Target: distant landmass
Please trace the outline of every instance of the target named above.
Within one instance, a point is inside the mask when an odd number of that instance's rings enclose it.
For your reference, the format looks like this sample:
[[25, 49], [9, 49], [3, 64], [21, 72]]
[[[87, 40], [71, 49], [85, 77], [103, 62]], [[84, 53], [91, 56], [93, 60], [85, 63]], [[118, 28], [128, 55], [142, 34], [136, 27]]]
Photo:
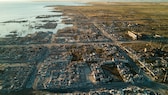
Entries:
[[73, 1], [86, 2], [93, 2], [97, 1], [106, 2], [168, 2], [167, 0], [102, 0], [104, 1], [100, 0], [83, 0], [85, 1], [81, 0], [33, 0], [36, 1]]

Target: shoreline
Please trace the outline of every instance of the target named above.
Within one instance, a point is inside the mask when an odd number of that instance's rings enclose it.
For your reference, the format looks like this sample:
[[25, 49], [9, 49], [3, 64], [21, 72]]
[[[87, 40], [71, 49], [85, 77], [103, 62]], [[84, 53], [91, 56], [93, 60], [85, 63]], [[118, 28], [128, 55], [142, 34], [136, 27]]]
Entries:
[[[97, 4], [99, 5], [87, 6], [57, 6], [56, 9], [60, 9], [63, 16], [67, 16], [60, 23], [69, 23], [74, 26], [60, 29], [57, 33], [47, 32], [39, 32], [23, 37], [14, 37], [3, 43], [0, 42], [0, 76], [0, 87], [2, 86], [0, 93], [9, 93], [7, 94], [19, 93], [30, 88], [32, 94], [40, 94], [44, 93], [51, 94], [55, 94], [69, 89], [73, 92], [65, 93], [66, 94], [87, 94], [85, 95], [94, 94], [119, 94], [123, 93], [128, 94], [163, 94], [167, 93], [168, 86], [167, 83], [167, 79], [162, 76], [164, 72], [158, 75], [151, 76], [149, 72], [154, 72], [151, 66], [155, 66], [156, 61], [150, 60], [149, 54], [154, 54], [151, 57], [166, 65], [167, 59], [167, 51], [158, 49], [158, 43], [155, 48], [148, 45], [155, 43], [142, 39], [133, 40], [127, 33], [128, 30], [135, 29], [131, 27], [138, 27], [137, 30], [143, 28], [145, 32], [151, 28], [150, 24], [154, 25], [157, 23], [156, 16], [150, 17], [153, 19], [144, 19], [144, 17], [148, 18], [149, 13], [153, 14], [153, 11], [148, 13], [149, 10], [153, 5], [145, 7], [148, 11], [140, 10], [145, 6], [127, 6], [123, 5], [117, 6], [104, 5]], [[145, 69], [137, 63], [144, 59], [143, 56], [147, 56], [145, 60], [153, 61], [153, 65], [144, 64]], [[135, 48], [140, 50], [135, 51], [133, 47], [136, 42], [139, 46], [146, 41], [142, 48]], [[157, 5], [155, 11], [159, 11], [160, 6], [163, 11], [165, 6]], [[48, 20], [48, 16], [53, 16], [51, 15], [39, 16]], [[160, 39], [149, 36], [154, 41]], [[14, 64], [11, 66], [4, 66], [6, 63]], [[44, 28], [48, 26], [48, 24], [44, 24]], [[133, 44], [131, 48], [130, 48], [129, 44]], [[159, 55], [158, 51], [163, 53]], [[159, 66], [157, 69], [162, 70]], [[153, 79], [158, 76], [158, 79]], [[60, 91], [55, 91], [56, 88]], [[152, 22], [154, 18], [155, 23]], [[160, 28], [154, 27], [157, 29], [162, 29]], [[151, 32], [156, 31], [152, 29]], [[146, 53], [144, 49], [144, 48], [146, 48]], [[168, 69], [165, 66], [163, 68]], [[108, 69], [114, 69], [112, 71]], [[163, 23], [167, 24], [166, 21]], [[29, 88], [25, 87], [28, 85]]]
[[[0, 27], [2, 27], [1, 29], [2, 33], [0, 33], [1, 38], [9, 38], [6, 36], [10, 36], [9, 37], [13, 35], [17, 37], [24, 37], [28, 35], [33, 33], [38, 32], [45, 31], [43, 32], [52, 31], [54, 33], [56, 33], [56, 31], [65, 27], [67, 27], [71, 26], [70, 24], [66, 24], [62, 23], [63, 18], [62, 13], [60, 15], [60, 11], [56, 11], [56, 13], [54, 10], [53, 14], [45, 15], [38, 15], [32, 18], [28, 18], [22, 19], [11, 20], [0, 23], [1, 26]], [[12, 32], [15, 31], [15, 33]], [[48, 11], [50, 11], [49, 9]]]

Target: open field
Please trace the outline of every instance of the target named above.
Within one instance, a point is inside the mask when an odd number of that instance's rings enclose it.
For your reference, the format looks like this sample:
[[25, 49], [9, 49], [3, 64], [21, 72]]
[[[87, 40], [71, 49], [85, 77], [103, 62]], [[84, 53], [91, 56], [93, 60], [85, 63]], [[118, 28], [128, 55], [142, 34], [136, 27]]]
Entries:
[[[114, 21], [119, 21], [131, 23], [137, 23], [144, 26], [143, 29], [140, 29], [139, 32], [146, 34], [158, 34], [165, 37], [168, 37], [168, 31], [167, 33], [168, 27], [167, 29], [168, 23], [168, 12], [167, 7], [168, 9], [168, 4], [166, 3], [90, 3], [94, 5], [90, 6], [68, 6], [68, 8], [65, 6], [61, 7], [61, 6], [58, 7], [65, 11], [77, 12], [81, 12], [82, 13], [86, 16], [92, 20], [98, 21], [99, 22], [103, 22], [109, 24], [110, 24]], [[119, 24], [118, 26], [120, 26]]]
[[[59, 95], [63, 94], [70, 95], [92, 95], [96, 94], [101, 95], [122, 95], [120, 94], [127, 95], [166, 95], [168, 88], [168, 50], [167, 40], [168, 38], [168, 33], [166, 36], [167, 28], [167, 16], [168, 14], [166, 8], [168, 3], [95, 3], [89, 3], [94, 5], [92, 6], [57, 6], [56, 11], [64, 12], [62, 16], [67, 16], [59, 23], [70, 24], [74, 26], [61, 29], [57, 31], [52, 28], [53, 32], [39, 32], [23, 37], [16, 37], [4, 39], [0, 39], [0, 94], [15, 95], [22, 95], [22, 93], [28, 93], [32, 95], [49, 94], [53, 95], [57, 94]], [[38, 16], [38, 18], [46, 18], [54, 16], [52, 15], [48, 15], [44, 16]], [[39, 26], [42, 27], [51, 26], [45, 23], [44, 26]], [[146, 39], [140, 35], [141, 33], [145, 35]], [[136, 31], [131, 33], [130, 31]]]
[[[99, 3], [95, 2], [93, 3], [89, 3], [89, 5], [87, 6], [62, 6], [56, 7], [59, 9], [63, 11], [65, 16], [66, 15], [70, 16], [73, 20], [71, 21], [75, 26], [85, 23], [89, 24], [92, 23], [100, 29], [103, 33], [107, 37], [113, 40], [115, 42], [113, 43], [121, 44], [120, 47], [125, 47], [121, 49], [123, 49], [127, 51], [131, 57], [131, 58], [135, 60], [139, 60], [142, 64], [145, 64], [144, 66], [147, 66], [148, 71], [152, 73], [153, 75], [158, 77], [156, 80], [158, 82], [162, 82], [166, 83], [166, 75], [167, 77], [166, 68], [162, 72], [160, 67], [156, 68], [157, 62], [154, 62], [155, 61], [160, 57], [162, 61], [167, 61], [166, 57], [168, 48], [167, 44], [168, 34], [167, 29], [168, 31], [167, 25], [168, 27], [168, 3], [109, 3], [111, 2], [105, 3]], [[142, 38], [138, 39], [138, 37], [135, 39], [131, 40], [131, 35], [129, 39], [128, 32], [129, 31], [134, 31], [134, 35], [136, 33], [141, 35]], [[154, 68], [163, 73], [158, 74], [153, 72], [152, 68]], [[164, 74], [164, 80], [160, 80], [159, 77], [163, 77]], [[166, 62], [162, 62], [162, 64], [166, 65], [167, 63]], [[147, 65], [148, 61], [153, 62]], [[140, 61], [144, 59], [144, 63]], [[143, 38], [142, 36], [143, 34], [144, 36]], [[143, 57], [145, 56], [146, 58]], [[154, 59], [152, 60], [149, 59]]]

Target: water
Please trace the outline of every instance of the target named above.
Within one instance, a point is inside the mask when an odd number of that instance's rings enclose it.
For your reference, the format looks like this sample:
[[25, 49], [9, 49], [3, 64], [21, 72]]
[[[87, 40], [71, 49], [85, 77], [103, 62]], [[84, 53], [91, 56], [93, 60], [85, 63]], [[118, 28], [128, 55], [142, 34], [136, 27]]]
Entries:
[[[0, 16], [0, 37], [5, 37], [11, 33], [9, 32], [16, 31], [18, 36], [26, 36], [27, 34], [31, 34], [35, 32], [41, 31], [45, 32], [49, 31], [55, 33], [58, 31], [56, 30], [62, 29], [62, 28], [71, 26], [73, 25], [66, 25], [62, 23], [61, 23], [63, 16], [58, 17], [54, 17], [48, 18], [46, 20], [53, 20], [57, 22], [55, 23], [58, 23], [57, 27], [54, 29], [36, 29], [31, 27], [33, 27], [40, 24], [46, 24], [40, 20], [45, 20], [45, 19], [46, 18], [40, 19], [36, 19], [37, 16], [44, 15], [59, 15], [63, 13], [57, 12], [50, 12], [54, 9], [51, 7], [46, 7], [44, 6], [53, 5], [75, 5], [73, 6], [85, 5], [81, 3], [71, 2], [16, 2], [12, 3], [8, 2], [0, 2], [0, 11], [1, 9]], [[4, 23], [2, 22], [11, 21], [22, 21], [24, 20], [28, 22], [20, 23], [16, 23], [12, 22], [8, 23]]]
[[0, 11], [1, 9], [0, 16], [0, 22], [6, 21], [7, 20], [19, 18], [23, 18], [35, 16], [45, 14], [52, 14], [52, 13], [48, 11], [48, 8], [44, 8], [45, 6], [52, 5], [74, 5], [76, 6], [81, 5], [85, 5], [81, 3], [71, 2], [12, 2], [14, 3], [6, 2], [0, 2]]

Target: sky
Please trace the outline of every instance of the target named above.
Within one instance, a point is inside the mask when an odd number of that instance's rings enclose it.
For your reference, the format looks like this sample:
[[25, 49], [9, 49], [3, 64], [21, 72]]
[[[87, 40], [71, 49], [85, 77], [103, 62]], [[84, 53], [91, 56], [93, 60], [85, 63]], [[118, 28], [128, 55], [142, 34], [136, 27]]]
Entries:
[[16, 2], [27, 1], [31, 1], [29, 0], [0, 0], [0, 2]]
[[[136, 2], [168, 2], [168, 0], [40, 0], [43, 1], [87, 1], [91, 2], [96, 1], [107, 1], [120, 2], [120, 1], [123, 2], [133, 2], [131, 1]], [[36, 1], [34, 0], [0, 0], [0, 2], [15, 2], [22, 1], [20, 2], [27, 1]]]

